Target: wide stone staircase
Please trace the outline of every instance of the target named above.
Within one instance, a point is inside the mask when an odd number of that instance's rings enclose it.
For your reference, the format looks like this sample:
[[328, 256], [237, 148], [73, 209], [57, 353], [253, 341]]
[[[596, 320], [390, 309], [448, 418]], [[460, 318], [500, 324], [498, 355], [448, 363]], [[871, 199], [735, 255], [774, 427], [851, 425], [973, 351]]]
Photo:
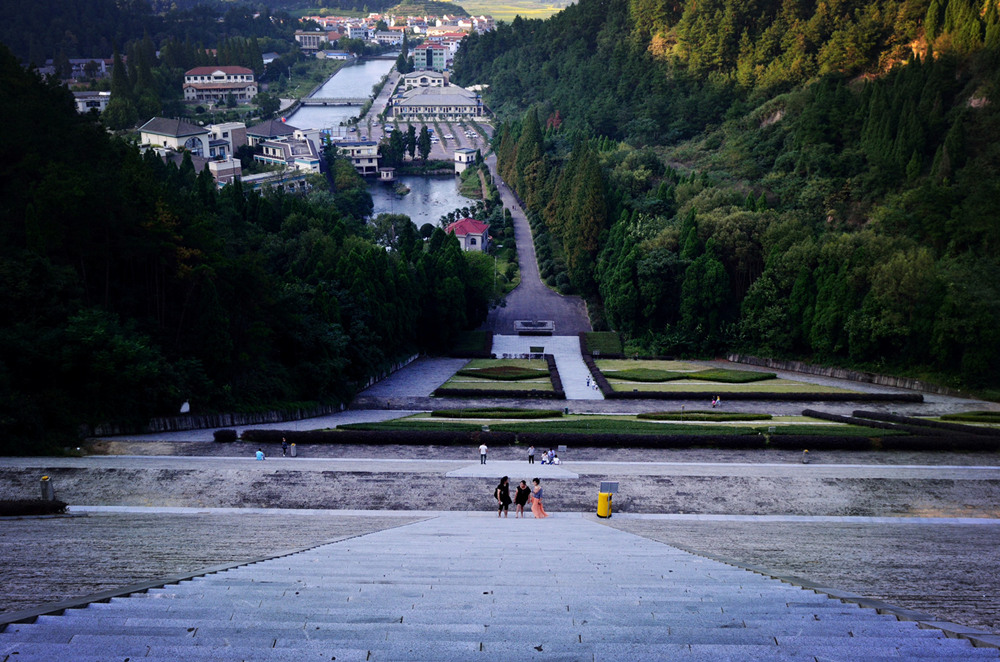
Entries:
[[590, 516], [556, 514], [544, 520], [503, 518], [481, 513], [446, 513], [423, 521], [220, 572], [52, 616], [41, 616], [32, 624], [10, 624], [0, 636], [0, 661], [97, 662], [145, 660], [173, 661], [452, 660], [775, 660], [842, 661], [999, 659], [997, 649], [975, 648], [967, 641], [866, 609], [602, 525]]

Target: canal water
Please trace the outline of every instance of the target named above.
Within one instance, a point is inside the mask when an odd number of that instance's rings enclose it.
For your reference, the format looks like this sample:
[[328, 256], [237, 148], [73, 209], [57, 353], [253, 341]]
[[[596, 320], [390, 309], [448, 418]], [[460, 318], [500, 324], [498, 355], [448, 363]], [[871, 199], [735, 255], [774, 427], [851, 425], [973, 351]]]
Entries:
[[[403, 176], [396, 179], [410, 189], [410, 193], [400, 196], [394, 192], [393, 186], [370, 179], [369, 188], [374, 204], [373, 216], [382, 213], [406, 214], [418, 227], [428, 222], [436, 226], [442, 216], [454, 210], [472, 205], [475, 201], [458, 194], [458, 177], [446, 176]], [[390, 72], [394, 64], [394, 60], [365, 60], [342, 68], [313, 94], [318, 97], [358, 98], [371, 96], [373, 87], [384, 76]], [[356, 106], [302, 106], [286, 118], [287, 123], [301, 129], [329, 129], [333, 135], [341, 135], [354, 138], [358, 133], [348, 133], [346, 123], [361, 110]]]
[[[344, 66], [312, 95], [318, 97], [349, 98], [357, 98], [372, 97], [372, 87], [393, 68], [394, 60], [373, 59]], [[291, 115], [285, 118], [289, 125], [305, 129], [330, 129], [334, 135], [347, 135], [347, 120], [356, 117], [361, 108], [357, 106], [301, 106]]]

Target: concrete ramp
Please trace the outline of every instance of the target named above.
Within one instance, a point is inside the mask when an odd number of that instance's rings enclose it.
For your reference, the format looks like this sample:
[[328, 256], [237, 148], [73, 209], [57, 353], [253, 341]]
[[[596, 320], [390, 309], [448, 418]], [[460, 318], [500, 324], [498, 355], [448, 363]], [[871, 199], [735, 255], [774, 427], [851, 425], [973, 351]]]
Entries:
[[12, 624], [0, 636], [0, 659], [22, 662], [139, 660], [156, 661], [254, 661], [519, 660], [804, 660], [956, 660], [997, 659], [996, 649], [975, 649], [968, 643], [906, 622], [607, 527], [585, 516], [555, 513], [547, 519], [498, 519], [491, 514], [443, 514], [420, 522], [209, 575], [129, 597], [39, 618], [35, 624]]

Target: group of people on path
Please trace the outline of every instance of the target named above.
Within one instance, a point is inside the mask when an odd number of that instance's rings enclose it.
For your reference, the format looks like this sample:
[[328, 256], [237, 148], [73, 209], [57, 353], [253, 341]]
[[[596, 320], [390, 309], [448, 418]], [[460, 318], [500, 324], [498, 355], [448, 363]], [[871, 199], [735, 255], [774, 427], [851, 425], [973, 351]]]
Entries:
[[[562, 464], [554, 450], [550, 449], [541, 455], [541, 464]], [[528, 449], [528, 464], [535, 464], [535, 447], [531, 445]]]
[[534, 517], [540, 519], [548, 516], [543, 507], [543, 490], [537, 477], [532, 479], [533, 487], [529, 488], [525, 480], [521, 480], [517, 488], [513, 501], [510, 494], [509, 477], [504, 475], [493, 493], [498, 505], [498, 517], [507, 517], [509, 506], [513, 502], [515, 506], [515, 518], [519, 517], [524, 518], [524, 507], [531, 499], [531, 511]]

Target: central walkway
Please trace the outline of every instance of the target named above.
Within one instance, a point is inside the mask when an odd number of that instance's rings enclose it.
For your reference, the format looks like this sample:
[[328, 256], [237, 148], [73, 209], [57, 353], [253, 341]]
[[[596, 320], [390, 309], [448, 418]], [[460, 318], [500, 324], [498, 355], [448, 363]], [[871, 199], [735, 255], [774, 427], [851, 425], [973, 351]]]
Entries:
[[492, 352], [500, 359], [505, 355], [518, 355], [531, 353], [532, 347], [543, 347], [542, 353], [553, 355], [568, 400], [604, 400], [602, 392], [594, 387], [593, 378], [582, 357], [579, 338], [575, 336], [528, 336], [494, 335]]
[[587, 516], [558, 514], [544, 520], [498, 519], [491, 514], [455, 514], [442, 516], [217, 573], [55, 616], [43, 616], [34, 624], [12, 624], [0, 637], [0, 659], [31, 661], [71, 660], [78, 662], [136, 659], [165, 661], [308, 660], [713, 660], [953, 660], [998, 659], [997, 649], [975, 649], [968, 642], [885, 615], [607, 527]]

